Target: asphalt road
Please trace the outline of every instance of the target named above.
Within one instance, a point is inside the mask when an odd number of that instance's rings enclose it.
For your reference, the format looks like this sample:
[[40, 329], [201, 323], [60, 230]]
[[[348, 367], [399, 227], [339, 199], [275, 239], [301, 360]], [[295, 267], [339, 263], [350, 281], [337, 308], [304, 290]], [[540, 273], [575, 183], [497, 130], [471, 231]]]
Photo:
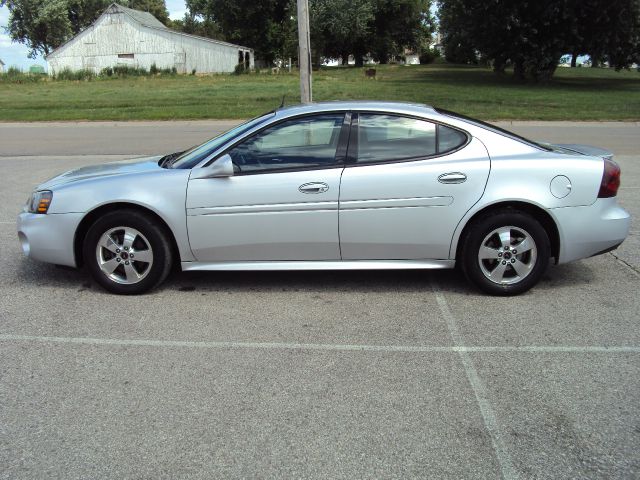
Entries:
[[636, 124], [515, 124], [510, 128], [536, 139], [567, 143], [584, 142], [611, 148], [624, 171], [619, 199], [634, 216], [631, 236], [618, 251], [567, 265], [551, 267], [540, 286], [517, 298], [492, 298], [476, 293], [454, 272], [175, 273], [162, 289], [141, 297], [116, 297], [101, 291], [85, 274], [23, 259], [15, 235], [15, 215], [35, 184], [61, 171], [82, 165], [146, 154], [180, 150], [215, 134], [230, 122], [183, 122], [179, 123], [0, 124], [0, 389], [0, 478], [218, 478], [223, 477], [374, 478], [636, 478], [640, 476], [640, 242], [640, 127]]

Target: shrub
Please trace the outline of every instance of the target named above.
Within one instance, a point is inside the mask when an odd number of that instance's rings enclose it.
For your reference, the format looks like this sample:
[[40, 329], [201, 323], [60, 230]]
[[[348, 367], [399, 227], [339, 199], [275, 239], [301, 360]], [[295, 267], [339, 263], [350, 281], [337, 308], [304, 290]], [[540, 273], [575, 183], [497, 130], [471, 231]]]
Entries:
[[7, 76], [12, 77], [16, 77], [24, 74], [21, 70], [14, 66], [10, 66], [12, 67], [9, 67], [6, 73]]
[[176, 67], [170, 68], [167, 67], [167, 68], [158, 69], [158, 71], [159, 75], [163, 76], [167, 75], [171, 76], [177, 74], [177, 70], [174, 68]]
[[433, 49], [428, 49], [419, 55], [419, 58], [420, 64], [429, 64], [433, 62], [436, 58], [440, 57], [440, 53], [439, 50]]
[[67, 67], [62, 70], [56, 74], [54, 78], [57, 80], [69, 80], [74, 81], [91, 80], [95, 78], [96, 74], [92, 70], [86, 69], [76, 70], [72, 70]]
[[23, 72], [16, 67], [11, 66], [5, 73], [0, 74], [0, 83], [11, 83], [15, 84], [34, 83], [38, 82], [46, 78], [46, 74], [32, 74]]
[[191, 75], [194, 76], [196, 75], [196, 68], [193, 68], [191, 72]]
[[135, 77], [144, 76], [148, 75], [148, 71], [143, 68], [133, 67], [126, 65], [117, 65], [112, 67], [113, 71], [113, 75], [120, 78], [129, 77]]
[[239, 63], [235, 66], [234, 70], [234, 74], [237, 75], [246, 74], [248, 73], [248, 69], [246, 68], [244, 63]]
[[159, 70], [154, 62], [150, 67], [149, 72], [152, 75], [157, 75], [159, 72]]

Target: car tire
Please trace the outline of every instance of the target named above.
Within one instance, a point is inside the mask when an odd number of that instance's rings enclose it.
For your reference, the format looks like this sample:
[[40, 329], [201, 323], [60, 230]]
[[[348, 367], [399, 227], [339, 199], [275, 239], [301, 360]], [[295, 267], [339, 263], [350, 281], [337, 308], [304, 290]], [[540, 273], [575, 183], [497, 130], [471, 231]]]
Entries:
[[504, 209], [486, 214], [474, 221], [467, 230], [462, 240], [461, 267], [467, 279], [481, 290], [492, 295], [506, 296], [521, 294], [536, 285], [548, 267], [551, 251], [549, 237], [543, 226], [530, 214], [512, 209]]
[[106, 214], [95, 221], [88, 231], [83, 244], [83, 256], [85, 264], [95, 280], [108, 291], [118, 294], [141, 294], [156, 287], [165, 280], [171, 269], [173, 262], [172, 250], [168, 234], [163, 227], [144, 213], [134, 210], [119, 210]]

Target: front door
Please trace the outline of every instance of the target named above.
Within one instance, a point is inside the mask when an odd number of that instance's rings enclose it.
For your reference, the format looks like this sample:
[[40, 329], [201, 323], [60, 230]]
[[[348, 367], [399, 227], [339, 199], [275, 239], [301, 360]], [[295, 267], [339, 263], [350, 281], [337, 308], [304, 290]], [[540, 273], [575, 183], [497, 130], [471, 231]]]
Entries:
[[234, 163], [236, 174], [228, 178], [192, 179], [188, 183], [187, 202], [187, 224], [191, 248], [197, 260], [204, 262], [246, 261], [286, 261], [339, 260], [338, 219], [338, 205], [340, 178], [343, 167], [338, 145], [346, 142], [346, 125], [343, 130], [345, 113], [331, 113], [292, 119], [266, 128], [227, 151]]
[[449, 127], [414, 118], [389, 115], [360, 113], [354, 121], [349, 148], [349, 161], [342, 175], [339, 214], [342, 260], [383, 259], [448, 259], [450, 243], [456, 226], [471, 206], [479, 200], [484, 190], [490, 169], [490, 161], [484, 145], [476, 139], [469, 139], [466, 133]]

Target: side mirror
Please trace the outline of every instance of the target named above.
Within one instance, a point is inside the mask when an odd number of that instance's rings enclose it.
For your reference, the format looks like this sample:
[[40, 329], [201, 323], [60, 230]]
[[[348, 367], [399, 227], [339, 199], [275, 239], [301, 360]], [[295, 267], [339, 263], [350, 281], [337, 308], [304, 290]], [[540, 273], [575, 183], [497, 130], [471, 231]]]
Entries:
[[230, 177], [234, 175], [234, 167], [231, 156], [229, 154], [225, 154], [217, 159], [214, 163], [206, 167], [196, 169], [192, 172], [191, 179], [197, 179], [215, 178], [226, 177]]

